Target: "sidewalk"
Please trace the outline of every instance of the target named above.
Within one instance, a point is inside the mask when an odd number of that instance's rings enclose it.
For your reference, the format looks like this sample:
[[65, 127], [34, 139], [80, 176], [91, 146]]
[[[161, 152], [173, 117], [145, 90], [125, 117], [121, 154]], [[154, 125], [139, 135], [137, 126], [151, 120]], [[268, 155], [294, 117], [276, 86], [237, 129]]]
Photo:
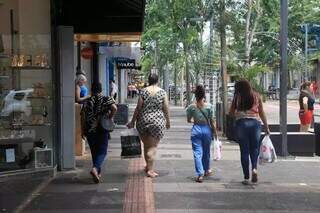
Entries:
[[277, 213], [295, 213], [302, 212], [313, 213], [320, 212], [320, 161], [319, 157], [305, 158], [293, 158], [280, 160], [276, 163], [259, 167], [259, 185], [243, 186], [240, 182], [243, 178], [239, 158], [239, 150], [237, 144], [223, 140], [223, 160], [211, 163], [215, 175], [208, 178], [202, 183], [195, 183], [193, 159], [190, 140], [190, 125], [186, 124], [182, 109], [177, 108], [173, 114], [172, 128], [168, 131], [159, 146], [156, 163], [156, 168], [161, 176], [153, 180], [144, 176], [142, 159], [121, 160], [120, 155], [120, 145], [119, 130], [114, 131], [109, 146], [108, 156], [103, 175], [103, 183], [97, 185], [92, 182], [88, 172], [91, 165], [90, 154], [77, 160], [77, 170], [59, 173], [57, 177], [40, 192], [32, 195], [32, 200], [22, 212], [46, 213], [51, 212], [79, 213], [86, 212], [103, 212], [160, 213], [254, 213], [268, 212]]

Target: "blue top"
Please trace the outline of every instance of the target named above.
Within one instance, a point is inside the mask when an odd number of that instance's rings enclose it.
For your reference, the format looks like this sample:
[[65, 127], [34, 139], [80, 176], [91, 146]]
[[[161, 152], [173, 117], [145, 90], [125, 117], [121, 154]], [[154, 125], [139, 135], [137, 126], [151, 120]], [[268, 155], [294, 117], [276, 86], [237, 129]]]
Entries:
[[80, 98], [84, 97], [88, 95], [88, 90], [86, 86], [82, 85], [81, 87], [80, 85]]

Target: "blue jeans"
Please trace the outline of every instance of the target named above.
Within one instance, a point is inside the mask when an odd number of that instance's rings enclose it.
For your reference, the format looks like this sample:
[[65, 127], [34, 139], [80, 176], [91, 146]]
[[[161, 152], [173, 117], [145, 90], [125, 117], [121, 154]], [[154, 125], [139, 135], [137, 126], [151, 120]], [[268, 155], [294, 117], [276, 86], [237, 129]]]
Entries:
[[101, 130], [94, 133], [89, 133], [87, 136], [87, 140], [91, 151], [93, 167], [95, 167], [97, 170], [99, 175], [101, 172], [101, 168], [107, 154], [108, 142], [108, 132], [103, 130]]
[[203, 176], [205, 171], [208, 171], [210, 168], [210, 149], [212, 137], [212, 133], [211, 128], [207, 125], [193, 125], [191, 133], [192, 148], [193, 150], [194, 159], [196, 174], [198, 176]]
[[252, 170], [257, 168], [257, 162], [259, 154], [260, 141], [261, 133], [261, 124], [258, 120], [254, 119], [246, 118], [244, 119], [240, 119], [236, 121], [236, 128], [237, 142], [239, 143], [241, 155], [241, 163], [245, 179], [249, 179], [250, 174], [249, 173], [249, 155], [250, 157]]

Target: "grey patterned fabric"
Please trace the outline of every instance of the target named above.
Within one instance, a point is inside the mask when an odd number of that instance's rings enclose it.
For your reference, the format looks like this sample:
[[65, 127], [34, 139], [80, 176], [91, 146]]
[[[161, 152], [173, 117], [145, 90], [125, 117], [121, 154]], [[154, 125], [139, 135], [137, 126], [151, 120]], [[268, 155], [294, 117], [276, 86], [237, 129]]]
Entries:
[[142, 90], [140, 95], [143, 100], [143, 105], [142, 110], [141, 110], [137, 119], [137, 129], [140, 134], [149, 134], [154, 137], [159, 139], [163, 138], [164, 134], [165, 124], [166, 122], [163, 110], [164, 100], [165, 100], [166, 92], [162, 89], [157, 92], [153, 95], [151, 95], [149, 91], [145, 89], [143, 90]]

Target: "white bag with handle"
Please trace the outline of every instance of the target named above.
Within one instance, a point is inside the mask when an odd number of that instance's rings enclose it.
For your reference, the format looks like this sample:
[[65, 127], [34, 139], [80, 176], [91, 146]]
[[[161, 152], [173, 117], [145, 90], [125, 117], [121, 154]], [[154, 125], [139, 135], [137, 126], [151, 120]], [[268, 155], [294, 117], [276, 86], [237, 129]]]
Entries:
[[214, 159], [216, 161], [221, 160], [222, 156], [221, 149], [222, 151], [222, 145], [221, 141], [217, 138], [215, 138], [213, 142], [214, 153], [213, 154], [213, 161]]
[[273, 145], [269, 135], [266, 135], [263, 139], [261, 144], [260, 147], [259, 162], [260, 164], [267, 163], [272, 163], [276, 161], [277, 160], [277, 156]]

